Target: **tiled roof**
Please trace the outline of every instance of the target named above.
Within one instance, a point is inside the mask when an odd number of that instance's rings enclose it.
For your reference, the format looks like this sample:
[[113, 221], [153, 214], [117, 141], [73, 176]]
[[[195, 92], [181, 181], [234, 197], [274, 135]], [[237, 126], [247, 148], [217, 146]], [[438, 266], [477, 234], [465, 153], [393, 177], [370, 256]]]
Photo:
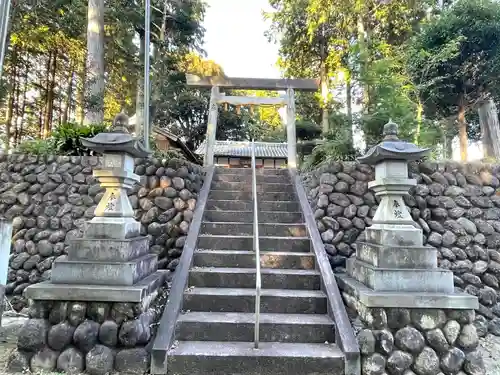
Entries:
[[[213, 155], [220, 156], [249, 157], [251, 157], [251, 142], [225, 141], [216, 141]], [[255, 156], [259, 158], [287, 158], [287, 143], [257, 142], [255, 142]], [[204, 155], [206, 148], [206, 141], [204, 141], [198, 148], [195, 153], [199, 155]]]

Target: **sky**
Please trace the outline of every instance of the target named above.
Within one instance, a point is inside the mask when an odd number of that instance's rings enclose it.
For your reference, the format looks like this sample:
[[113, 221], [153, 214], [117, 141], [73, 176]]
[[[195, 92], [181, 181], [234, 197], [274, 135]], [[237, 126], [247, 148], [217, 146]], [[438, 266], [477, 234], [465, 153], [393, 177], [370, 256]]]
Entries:
[[268, 11], [271, 9], [267, 0], [206, 0], [208, 7], [205, 17], [204, 26], [206, 30], [204, 48], [207, 53], [207, 58], [212, 60], [221, 65], [226, 75], [234, 77], [263, 78], [280, 78], [280, 71], [275, 67], [278, 55], [278, 45], [269, 42], [263, 34], [268, 28], [268, 22], [263, 19], [262, 10]]

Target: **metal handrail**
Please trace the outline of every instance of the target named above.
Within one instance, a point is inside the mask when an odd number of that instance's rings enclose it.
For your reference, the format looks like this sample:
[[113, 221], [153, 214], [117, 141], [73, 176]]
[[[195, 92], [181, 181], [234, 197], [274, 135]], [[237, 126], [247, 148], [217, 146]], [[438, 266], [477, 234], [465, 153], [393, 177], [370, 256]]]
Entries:
[[253, 245], [256, 258], [256, 285], [255, 308], [255, 317], [254, 348], [258, 350], [259, 344], [260, 311], [261, 278], [260, 261], [259, 231], [258, 224], [258, 211], [257, 194], [256, 171], [255, 148], [254, 140], [252, 139], [251, 155], [252, 173], [252, 187], [254, 220], [253, 221]]

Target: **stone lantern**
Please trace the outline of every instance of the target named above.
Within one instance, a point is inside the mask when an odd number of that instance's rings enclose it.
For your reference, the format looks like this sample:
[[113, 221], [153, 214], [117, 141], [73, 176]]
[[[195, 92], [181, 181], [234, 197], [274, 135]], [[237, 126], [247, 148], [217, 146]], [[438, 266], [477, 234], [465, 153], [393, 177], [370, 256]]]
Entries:
[[380, 203], [374, 215], [371, 226], [365, 229], [364, 240], [357, 243], [356, 256], [347, 261], [347, 274], [338, 276], [340, 284], [356, 290], [359, 297], [369, 306], [380, 304], [384, 306], [390, 305], [412, 307], [424, 307], [432, 301], [445, 308], [453, 300], [454, 307], [460, 308], [461, 304], [473, 308], [477, 305], [477, 298], [466, 294], [454, 292], [453, 275], [451, 271], [438, 268], [437, 250], [429, 246], [423, 246], [423, 231], [413, 220], [403, 200], [403, 196], [408, 193], [410, 188], [416, 185], [416, 180], [409, 178], [408, 162], [419, 159], [428, 153], [430, 149], [424, 149], [398, 138], [398, 125], [390, 121], [383, 129], [383, 141], [370, 149], [365, 156], [359, 158], [359, 162], [375, 166], [375, 180], [368, 185], [380, 199]]
[[128, 117], [124, 114], [119, 114], [115, 117], [111, 132], [98, 134], [92, 138], [82, 139], [82, 145], [103, 155], [102, 169], [94, 170], [94, 176], [106, 190], [95, 210], [95, 217], [90, 222], [87, 228], [87, 235], [96, 238], [112, 238], [119, 239], [136, 237], [140, 235], [140, 223], [134, 219], [134, 212], [130, 203], [127, 192], [134, 184], [139, 182], [140, 178], [134, 172], [134, 157], [143, 158], [150, 154], [138, 140], [130, 135], [128, 127]]
[[416, 185], [416, 180], [408, 178], [408, 162], [419, 159], [428, 153], [430, 149], [422, 149], [415, 145], [398, 139], [398, 125], [390, 121], [384, 127], [383, 134], [384, 138], [382, 142], [370, 149], [365, 156], [358, 158], [359, 162], [375, 166], [375, 180], [368, 185], [381, 199], [380, 203], [373, 218], [373, 224], [367, 232], [367, 242], [375, 242], [387, 246], [422, 246], [422, 231], [416, 228], [413, 220], [403, 201], [403, 196], [407, 194], [410, 188]]
[[158, 255], [149, 253], [149, 240], [147, 236], [141, 236], [141, 224], [134, 217], [134, 212], [128, 197], [128, 190], [141, 179], [134, 172], [134, 158], [148, 157], [149, 153], [140, 141], [129, 133], [128, 118], [125, 114], [120, 114], [115, 117], [110, 131], [101, 133], [91, 138], [82, 139], [83, 145], [102, 154], [100, 168], [94, 169], [93, 174], [105, 191], [95, 210], [95, 217], [84, 225], [83, 238], [72, 239], [69, 245], [67, 259], [57, 259], [52, 266], [51, 281], [33, 285], [27, 289], [27, 296], [32, 299], [133, 302], [139, 303], [151, 299], [150, 295], [163, 283], [165, 272], [158, 270]]

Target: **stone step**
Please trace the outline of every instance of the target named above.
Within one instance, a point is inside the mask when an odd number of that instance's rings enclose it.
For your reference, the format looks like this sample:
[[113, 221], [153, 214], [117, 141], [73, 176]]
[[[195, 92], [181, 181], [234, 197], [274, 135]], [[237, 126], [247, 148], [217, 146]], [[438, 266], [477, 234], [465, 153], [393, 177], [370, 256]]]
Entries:
[[[203, 222], [202, 224], [201, 233], [213, 235], [253, 235], [254, 223], [228, 222]], [[303, 237], [307, 236], [307, 231], [304, 224], [273, 224], [259, 223], [259, 236]]]
[[[184, 296], [184, 300], [183, 309], [193, 311], [224, 312], [255, 312], [255, 288], [206, 288], [194, 287], [186, 289]], [[327, 310], [327, 303], [325, 294], [319, 290], [295, 290], [273, 289], [261, 289], [261, 313], [316, 314], [326, 314]]]
[[[214, 200], [241, 200], [252, 201], [253, 197], [252, 192], [248, 191], [217, 190], [211, 190], [209, 194], [209, 199]], [[294, 192], [279, 191], [275, 192], [264, 192], [258, 194], [258, 201], [296, 201], [296, 197]]]
[[219, 375], [223, 374], [232, 375], [238, 374], [243, 375], [287, 375], [294, 374], [309, 375], [344, 374], [344, 356], [336, 344], [296, 343], [261, 343], [258, 350], [254, 349], [252, 342], [180, 341], [177, 346], [171, 349], [167, 356], [167, 367], [172, 374], [183, 375]]
[[[253, 236], [240, 236], [218, 235], [200, 235], [198, 238], [198, 249], [205, 249], [232, 250], [253, 250]], [[310, 251], [310, 239], [307, 237], [268, 237], [260, 236], [259, 240], [260, 250], [265, 251], [278, 251], [301, 252], [306, 252]]]
[[[259, 176], [272, 176], [276, 175], [281, 176], [289, 176], [288, 169], [284, 168], [257, 168], [255, 173]], [[252, 168], [217, 168], [215, 171], [215, 175], [225, 175], [229, 174], [246, 175], [252, 175]]]
[[[252, 181], [252, 175], [236, 174], [217, 174], [213, 176], [213, 181], [230, 182], [245, 182], [251, 185]], [[285, 175], [256, 175], [257, 184], [264, 183], [290, 183], [290, 177]]]
[[[228, 288], [255, 288], [256, 282], [256, 270], [251, 268], [207, 267], [195, 267], [190, 270], [188, 285], [191, 287]], [[286, 289], [319, 290], [321, 281], [319, 272], [315, 270], [273, 269], [268, 269], [262, 268], [261, 275], [262, 288], [271, 289]]]
[[[176, 338], [181, 341], [229, 341], [250, 342], [254, 340], [255, 320], [255, 314], [251, 313], [191, 312], [179, 315]], [[328, 315], [304, 314], [261, 314], [259, 329], [261, 342], [288, 342], [317, 343], [334, 342], [335, 338], [333, 321]]]
[[[253, 201], [222, 200], [207, 200], [206, 210], [227, 211], [253, 211]], [[299, 203], [295, 201], [259, 201], [258, 207], [261, 212], [262, 210], [269, 211], [274, 211], [297, 212], [301, 211]]]
[[[254, 223], [254, 218], [253, 211], [227, 211], [205, 210], [204, 215], [204, 220], [208, 222], [223, 222]], [[258, 214], [258, 221], [261, 223], [271, 223], [294, 224], [299, 224], [304, 222], [302, 212], [270, 211], [260, 211]]]
[[[193, 265], [199, 267], [204, 266], [221, 267], [255, 268], [256, 261], [255, 257], [255, 253], [249, 251], [235, 250], [195, 250]], [[315, 269], [315, 259], [313, 253], [270, 252], [261, 252], [261, 267], [265, 268], [304, 269]]]
[[[211, 188], [213, 190], [237, 191], [248, 192], [252, 192], [252, 183], [244, 182], [230, 182], [216, 181], [212, 183]], [[258, 181], [256, 188], [256, 192], [294, 192], [294, 186], [290, 183], [259, 183]]]

